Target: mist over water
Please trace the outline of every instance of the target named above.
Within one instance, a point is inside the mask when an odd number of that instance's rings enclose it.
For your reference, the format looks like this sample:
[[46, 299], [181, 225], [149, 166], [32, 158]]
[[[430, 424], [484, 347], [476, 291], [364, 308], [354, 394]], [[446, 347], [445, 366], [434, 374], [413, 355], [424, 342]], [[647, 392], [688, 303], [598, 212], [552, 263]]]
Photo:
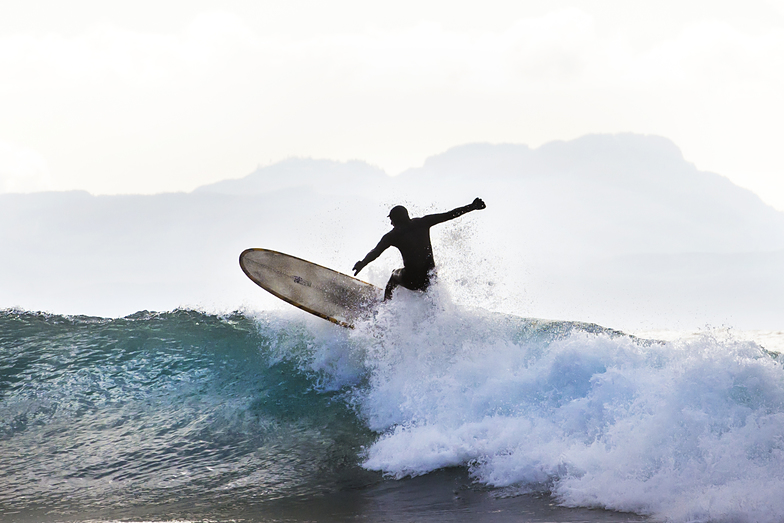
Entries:
[[[272, 309], [282, 305], [249, 283], [237, 266], [237, 256], [249, 246], [283, 251], [347, 273], [391, 227], [386, 216], [393, 205], [404, 204], [414, 216], [446, 211], [482, 196], [488, 208], [435, 227], [432, 232], [436, 263], [456, 302], [529, 317], [594, 322], [623, 330], [690, 329], [725, 326], [746, 329], [780, 330], [784, 309], [779, 297], [784, 291], [784, 214], [764, 205], [759, 198], [717, 174], [701, 172], [685, 161], [676, 145], [662, 137], [625, 134], [587, 136], [568, 142], [555, 142], [533, 149], [521, 144], [476, 144], [457, 147], [428, 159], [423, 166], [392, 177], [363, 162], [338, 162], [296, 158], [261, 168], [246, 177], [205, 186], [189, 194], [96, 197], [83, 193], [0, 194], [0, 244], [9, 255], [0, 257], [0, 306], [59, 313], [122, 317], [140, 310], [171, 310], [182, 306], [226, 313], [241, 307]], [[399, 254], [391, 249], [361, 273], [370, 282], [383, 287], [391, 270], [401, 266]]]

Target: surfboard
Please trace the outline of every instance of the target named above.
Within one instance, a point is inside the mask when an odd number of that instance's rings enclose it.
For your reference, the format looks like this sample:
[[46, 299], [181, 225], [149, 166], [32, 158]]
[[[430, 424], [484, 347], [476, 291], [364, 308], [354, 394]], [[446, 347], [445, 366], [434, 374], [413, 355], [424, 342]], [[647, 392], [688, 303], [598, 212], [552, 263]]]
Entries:
[[378, 287], [347, 275], [308, 261], [283, 253], [266, 249], [252, 248], [242, 252], [239, 259], [240, 266], [246, 275], [255, 283], [275, 296], [305, 311], [342, 326], [352, 328], [360, 315], [369, 310], [383, 298], [383, 291]]

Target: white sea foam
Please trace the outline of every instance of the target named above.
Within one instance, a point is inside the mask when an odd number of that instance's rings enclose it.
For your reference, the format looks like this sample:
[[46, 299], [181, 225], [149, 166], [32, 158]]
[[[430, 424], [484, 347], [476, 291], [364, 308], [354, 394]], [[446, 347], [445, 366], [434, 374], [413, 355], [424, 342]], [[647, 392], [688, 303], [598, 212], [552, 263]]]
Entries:
[[723, 332], [708, 332], [682, 340], [648, 343], [609, 331], [594, 333], [562, 323], [529, 322], [456, 306], [437, 291], [423, 298], [403, 292], [391, 303], [381, 308], [373, 321], [350, 333], [351, 343], [361, 348], [369, 383], [355, 399], [369, 426], [382, 435], [367, 451], [363, 466], [396, 477], [425, 474], [442, 467], [468, 466], [477, 481], [489, 485], [549, 488], [564, 505], [598, 507], [649, 514], [675, 521], [780, 521], [784, 508], [784, 376], [782, 361], [753, 342], [741, 341]]

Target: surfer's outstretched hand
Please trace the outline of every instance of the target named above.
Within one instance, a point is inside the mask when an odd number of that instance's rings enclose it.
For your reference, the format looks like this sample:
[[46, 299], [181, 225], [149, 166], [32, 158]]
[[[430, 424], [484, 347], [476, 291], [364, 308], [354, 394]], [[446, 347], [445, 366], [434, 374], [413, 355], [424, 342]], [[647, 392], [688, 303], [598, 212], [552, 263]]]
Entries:
[[486, 204], [483, 200], [479, 198], [475, 198], [475, 199], [472, 203], [472, 207], [476, 210], [481, 210], [486, 208]]
[[362, 263], [362, 261], [358, 261], [354, 266], [352, 270], [354, 271], [354, 276], [355, 276], [361, 271], [364, 266]]

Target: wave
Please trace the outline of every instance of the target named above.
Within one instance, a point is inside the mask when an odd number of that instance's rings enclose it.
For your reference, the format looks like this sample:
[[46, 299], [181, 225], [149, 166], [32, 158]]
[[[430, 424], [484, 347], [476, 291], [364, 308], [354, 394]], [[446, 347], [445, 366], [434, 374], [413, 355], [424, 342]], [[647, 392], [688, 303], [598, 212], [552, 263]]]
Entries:
[[60, 513], [131, 509], [187, 502], [190, 508], [228, 506], [244, 499], [261, 501], [318, 495], [453, 467], [465, 467], [475, 481], [505, 495], [546, 491], [564, 505], [637, 512], [674, 521], [778, 521], [784, 510], [784, 373], [780, 356], [721, 331], [709, 331], [697, 338], [666, 342], [645, 340], [590, 324], [527, 319], [460, 307], [436, 291], [423, 298], [403, 293], [350, 331], [301, 314], [240, 312], [220, 316], [185, 309], [164, 313], [142, 312], [120, 319], [61, 316], [10, 310], [0, 312], [0, 487], [0, 507], [32, 511], [54, 506]]
[[784, 376], [781, 357], [751, 342], [738, 341], [722, 331], [708, 332], [696, 339], [663, 343], [640, 339], [582, 324], [523, 320], [478, 312], [434, 308], [430, 315], [424, 310], [408, 316], [397, 310], [386, 312], [384, 333], [368, 353], [369, 387], [359, 403], [370, 427], [383, 435], [368, 449], [363, 466], [398, 478], [456, 465], [467, 466], [475, 479], [483, 484], [521, 491], [545, 487], [566, 506], [598, 507], [647, 514], [674, 521], [779, 521], [784, 509], [784, 454]]
[[219, 316], [184, 309], [166, 313], [141, 312], [122, 319], [60, 316], [20, 311], [0, 312], [0, 512], [7, 516], [19, 512], [35, 520], [37, 514], [72, 514], [139, 518], [143, 512], [173, 505], [201, 515], [246, 501], [260, 501], [311, 496], [376, 481], [378, 477], [357, 465], [357, 452], [373, 437], [344, 402], [334, 400], [337, 393], [325, 390], [281, 353], [313, 343], [304, 325], [261, 315], [234, 314]]

